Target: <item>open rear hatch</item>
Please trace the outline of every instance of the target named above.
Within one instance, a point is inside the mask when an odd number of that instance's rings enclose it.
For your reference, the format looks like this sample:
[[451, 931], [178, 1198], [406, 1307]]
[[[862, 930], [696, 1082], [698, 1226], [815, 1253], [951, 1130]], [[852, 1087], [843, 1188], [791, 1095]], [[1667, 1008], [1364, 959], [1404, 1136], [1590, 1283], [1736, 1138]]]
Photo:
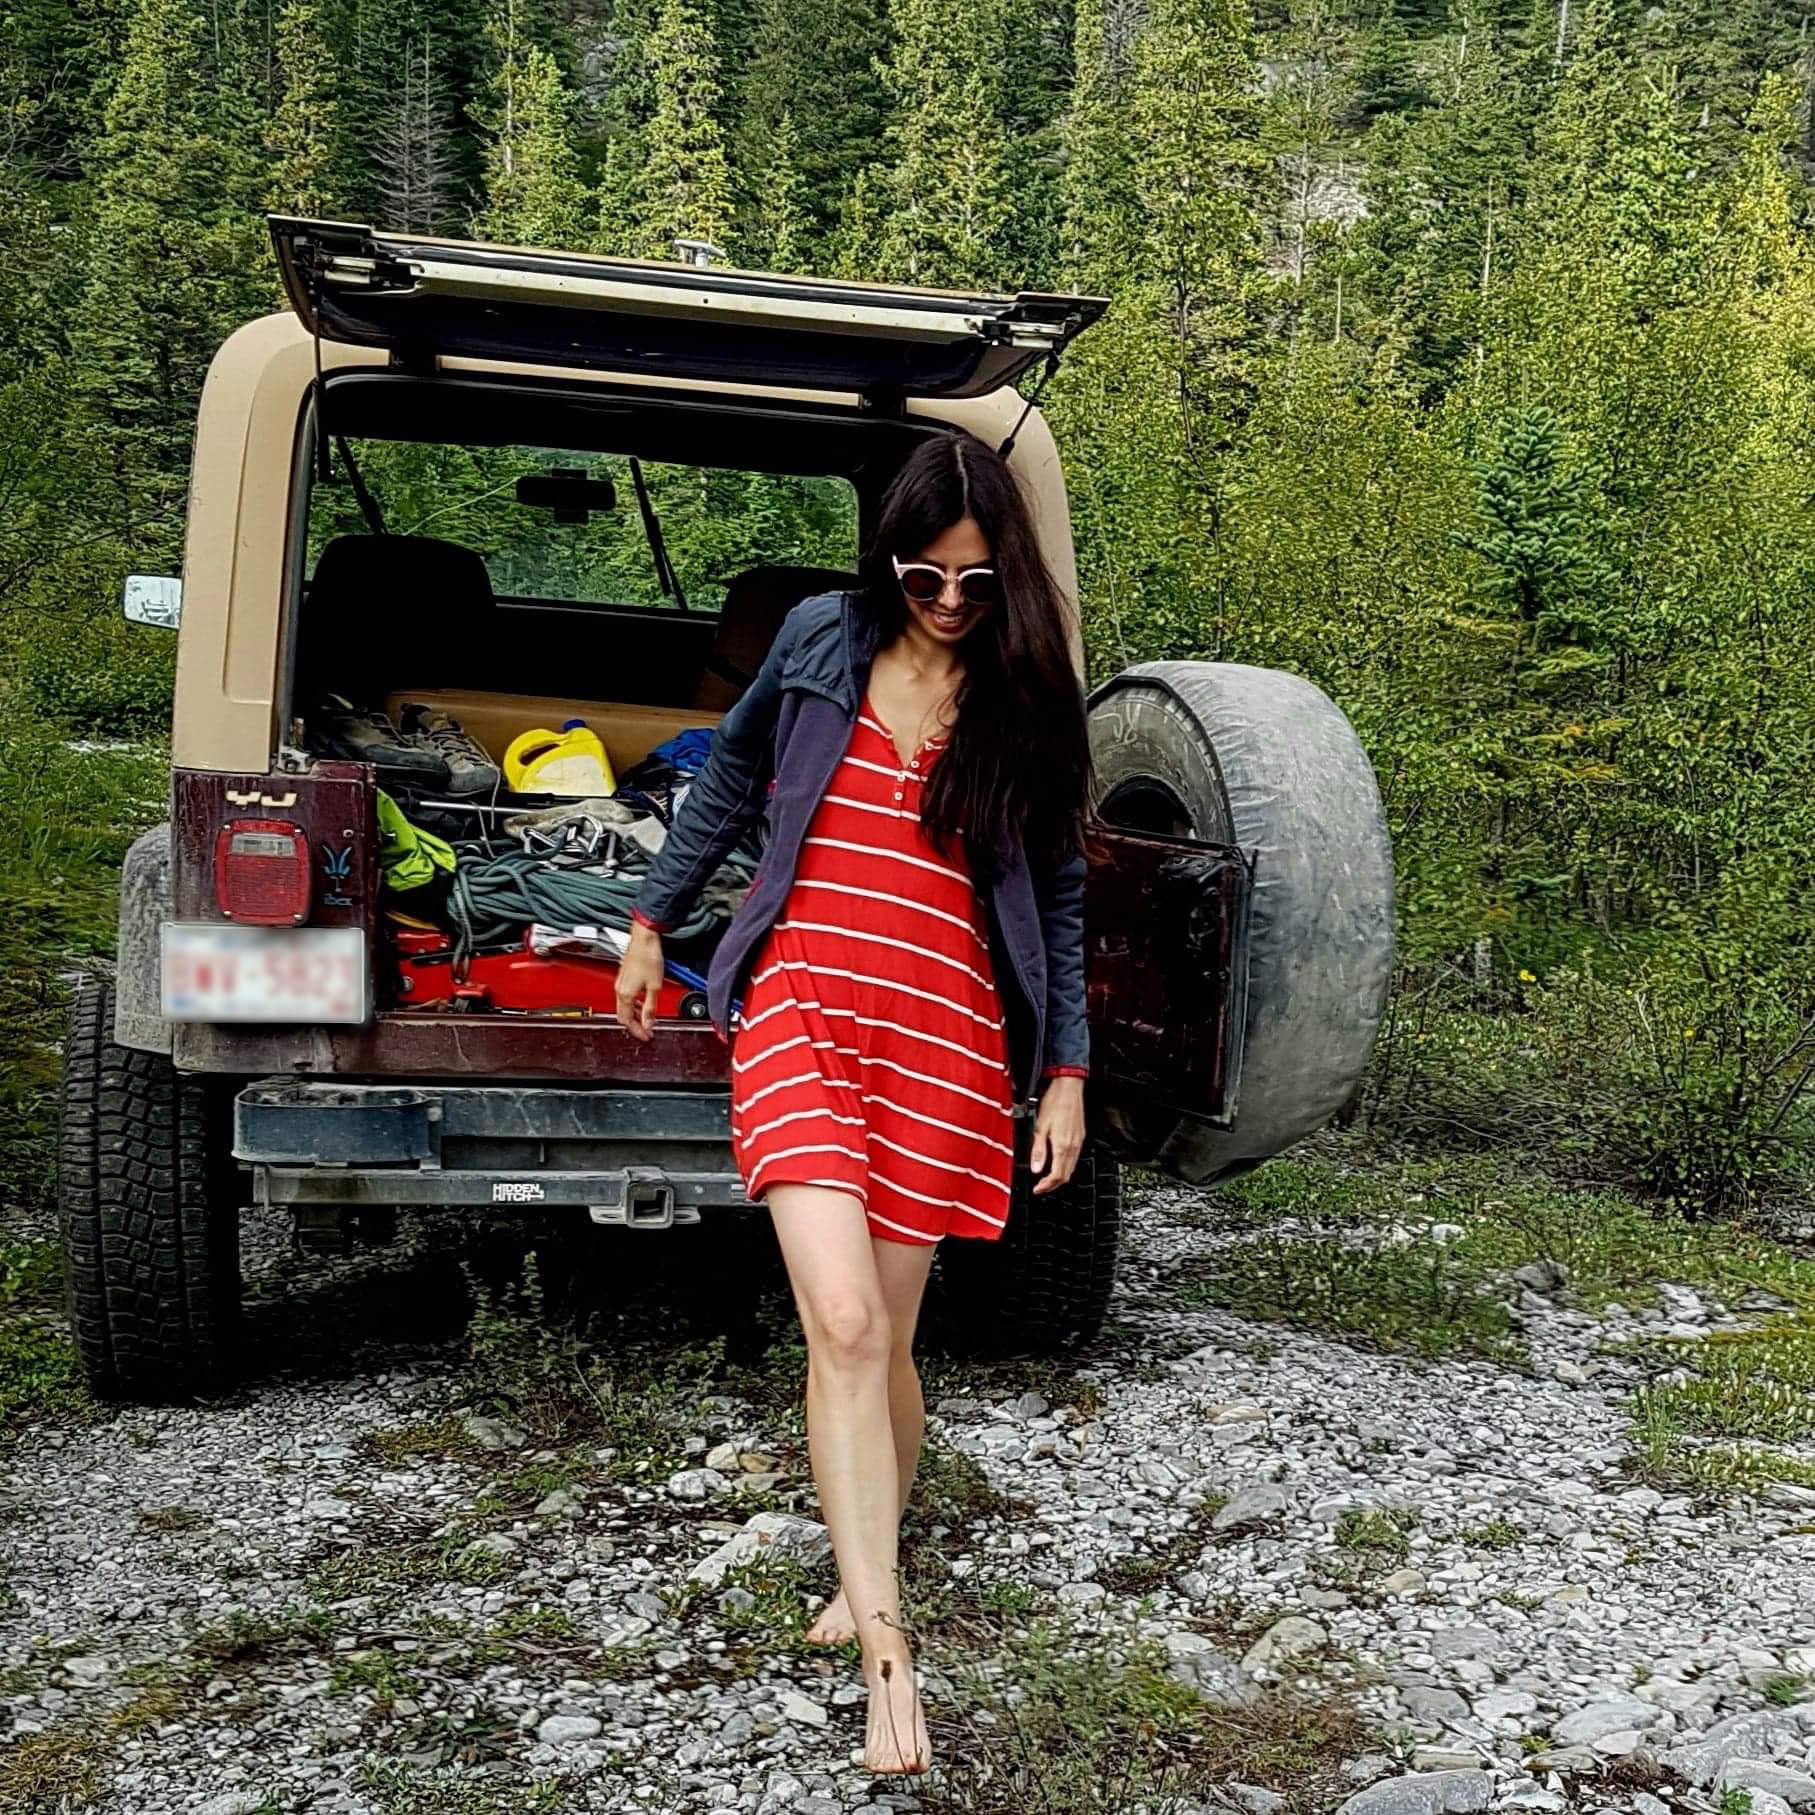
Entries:
[[388, 348], [411, 366], [450, 356], [864, 394], [872, 398], [977, 396], [1013, 382], [1029, 366], [1057, 353], [1104, 312], [1106, 299], [1061, 293], [971, 294], [502, 247], [376, 231], [366, 226], [273, 215], [269, 224], [291, 302], [306, 327], [324, 339]]

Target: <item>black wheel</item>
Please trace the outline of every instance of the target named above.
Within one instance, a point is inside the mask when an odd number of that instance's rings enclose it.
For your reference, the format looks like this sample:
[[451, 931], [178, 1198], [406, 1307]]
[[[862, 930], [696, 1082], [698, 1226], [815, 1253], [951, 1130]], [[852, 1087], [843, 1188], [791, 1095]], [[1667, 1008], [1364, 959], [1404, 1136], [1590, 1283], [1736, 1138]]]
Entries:
[[1118, 1161], [1101, 1142], [1087, 1139], [1070, 1182], [1052, 1194], [1033, 1195], [1031, 1172], [1018, 1166], [1008, 1222], [999, 1240], [947, 1236], [938, 1244], [938, 1301], [944, 1345], [955, 1352], [1005, 1357], [1049, 1356], [1090, 1342], [1101, 1332], [1115, 1282], [1121, 1211], [1121, 1175]]
[[228, 1374], [238, 1322], [240, 1289], [237, 1201], [225, 1101], [214, 1081], [179, 1074], [165, 1055], [122, 1047], [112, 1039], [113, 988], [91, 977], [77, 988], [64, 1057], [59, 1199], [70, 1313], [78, 1355], [92, 1390], [106, 1398], [178, 1398], [223, 1383]]

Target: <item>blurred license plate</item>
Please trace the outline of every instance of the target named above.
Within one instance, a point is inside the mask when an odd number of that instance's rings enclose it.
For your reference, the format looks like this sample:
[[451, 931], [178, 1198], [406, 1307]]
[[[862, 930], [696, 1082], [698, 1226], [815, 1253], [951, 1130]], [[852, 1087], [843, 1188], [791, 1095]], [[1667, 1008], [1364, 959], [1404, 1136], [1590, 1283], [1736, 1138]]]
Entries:
[[304, 928], [167, 923], [162, 926], [162, 1012], [167, 1019], [179, 1021], [321, 1022], [360, 1023], [366, 1019], [367, 968], [364, 933], [358, 927]]

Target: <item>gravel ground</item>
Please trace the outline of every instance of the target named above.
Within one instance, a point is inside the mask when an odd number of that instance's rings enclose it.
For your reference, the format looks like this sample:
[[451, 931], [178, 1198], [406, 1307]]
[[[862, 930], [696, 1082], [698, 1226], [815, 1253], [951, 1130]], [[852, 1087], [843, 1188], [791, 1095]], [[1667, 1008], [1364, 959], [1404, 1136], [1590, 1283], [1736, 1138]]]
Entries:
[[[1, 1459], [0, 1689], [8, 1745], [67, 1752], [97, 1811], [150, 1815], [720, 1808], [764, 1812], [919, 1806], [912, 1786], [861, 1772], [862, 1685], [849, 1661], [752, 1641], [759, 1596], [714, 1582], [676, 1613], [689, 1577], [762, 1507], [773, 1551], [822, 1561], [823, 1534], [798, 1516], [804, 1455], [785, 1416], [730, 1397], [695, 1403], [669, 1463], [648, 1480], [592, 1469], [489, 1406], [467, 1331], [480, 1265], [435, 1230], [349, 1261], [295, 1257], [279, 1226], [249, 1224], [250, 1321], [260, 1372], [231, 1399], [188, 1409], [128, 1409], [87, 1427], [32, 1432]], [[1472, 1361], [1408, 1363], [1213, 1311], [1182, 1311], [1174, 1280], [1225, 1244], [1197, 1195], [1167, 1186], [1134, 1204], [1113, 1336], [1076, 1371], [1047, 1370], [1044, 1390], [940, 1397], [929, 1429], [1004, 1495], [942, 1533], [953, 1577], [1025, 1584], [1091, 1627], [1158, 1639], [1176, 1676], [1219, 1704], [1242, 1705], [1273, 1685], [1339, 1693], [1376, 1737], [1341, 1764], [1353, 1815], [1424, 1815], [1492, 1807], [1731, 1811], [1745, 1788], [1755, 1815], [1815, 1802], [1815, 1491], [1784, 1486], [1764, 1498], [1695, 1503], [1635, 1483], [1626, 1431], [1635, 1335], [1706, 1336], [1713, 1313], [1682, 1288], [1662, 1292], [1653, 1317], [1589, 1314], [1527, 1288], [1518, 1297], [1531, 1371]], [[955, 1688], [939, 1662], [923, 1654], [935, 1733]], [[713, 1250], [732, 1291], [753, 1291], [731, 1245]], [[1267, 1815], [1267, 1793], [1237, 1785], [1232, 1806]]]

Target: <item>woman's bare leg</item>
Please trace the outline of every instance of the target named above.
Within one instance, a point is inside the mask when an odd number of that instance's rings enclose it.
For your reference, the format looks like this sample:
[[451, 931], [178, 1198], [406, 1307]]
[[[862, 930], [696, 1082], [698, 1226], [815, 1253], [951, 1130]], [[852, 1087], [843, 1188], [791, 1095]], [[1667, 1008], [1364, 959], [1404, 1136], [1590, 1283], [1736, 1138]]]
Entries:
[[861, 1201], [847, 1193], [816, 1186], [777, 1184], [765, 1193], [811, 1356], [807, 1394], [808, 1448], [819, 1498], [855, 1621], [870, 1698], [864, 1762], [874, 1772], [924, 1771], [931, 1752], [913, 1674], [911, 1651], [901, 1621], [897, 1566], [899, 1473], [889, 1407], [889, 1380], [894, 1344], [888, 1306]]
[[[925, 1415], [921, 1384], [913, 1355], [913, 1341], [930, 1269], [932, 1250], [908, 1243], [873, 1239], [873, 1249], [891, 1324], [892, 1340], [889, 1374], [889, 1399], [899, 1490], [898, 1524], [909, 1503], [923, 1442]], [[842, 1583], [830, 1603], [822, 1610], [804, 1636], [811, 1642], [834, 1645], [854, 1637], [856, 1627]]]

